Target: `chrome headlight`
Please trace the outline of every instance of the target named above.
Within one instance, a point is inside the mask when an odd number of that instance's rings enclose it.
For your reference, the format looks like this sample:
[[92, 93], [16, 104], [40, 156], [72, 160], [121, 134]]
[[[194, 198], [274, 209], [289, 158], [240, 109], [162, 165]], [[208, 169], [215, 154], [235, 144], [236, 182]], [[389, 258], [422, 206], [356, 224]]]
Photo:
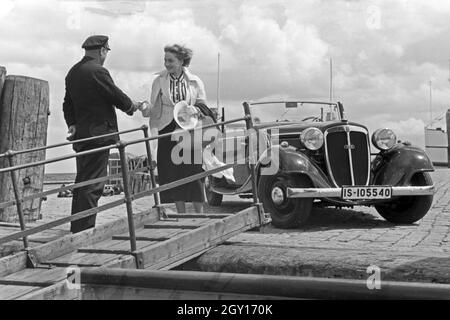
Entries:
[[323, 146], [324, 142], [324, 137], [322, 131], [316, 128], [311, 127], [304, 130], [302, 132], [300, 136], [300, 139], [307, 149], [312, 150], [317, 150], [321, 148]]
[[372, 136], [372, 142], [374, 146], [380, 150], [388, 150], [390, 149], [396, 144], [397, 138], [394, 132], [390, 129], [384, 128], [386, 129], [379, 129], [374, 132]]

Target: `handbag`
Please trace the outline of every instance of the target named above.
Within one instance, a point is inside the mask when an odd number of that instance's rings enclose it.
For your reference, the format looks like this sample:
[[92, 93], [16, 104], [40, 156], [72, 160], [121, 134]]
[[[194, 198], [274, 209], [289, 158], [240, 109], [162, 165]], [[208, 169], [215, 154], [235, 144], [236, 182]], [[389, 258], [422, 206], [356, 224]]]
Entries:
[[[190, 150], [202, 150], [208, 145], [215, 141], [219, 135], [219, 131], [217, 127], [213, 127], [206, 129], [200, 129], [200, 128], [204, 126], [213, 124], [217, 122], [214, 114], [211, 109], [202, 103], [196, 103], [194, 106], [198, 108], [202, 114], [201, 118], [192, 119], [191, 125], [184, 128], [181, 127], [177, 112], [181, 108], [174, 108], [174, 118], [176, 121], [178, 129], [184, 129], [189, 128], [193, 125], [199, 129], [190, 131], [180, 132], [176, 132], [176, 140], [180, 141], [180, 136], [186, 142], [188, 138], [190, 142]], [[184, 108], [189, 108], [188, 103], [184, 103]]]

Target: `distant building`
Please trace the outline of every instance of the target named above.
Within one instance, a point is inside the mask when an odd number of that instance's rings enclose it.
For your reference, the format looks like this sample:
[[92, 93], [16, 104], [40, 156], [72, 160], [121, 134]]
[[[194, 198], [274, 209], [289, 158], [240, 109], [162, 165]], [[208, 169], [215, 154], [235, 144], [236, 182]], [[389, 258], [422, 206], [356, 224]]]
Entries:
[[[108, 166], [108, 175], [113, 175], [120, 174], [122, 171], [120, 158], [119, 153], [111, 153], [109, 157]], [[140, 167], [144, 166], [146, 159], [145, 157], [138, 157], [130, 153], [126, 153], [127, 161], [129, 170], [133, 170]], [[113, 178], [108, 181], [108, 184], [124, 186], [123, 185], [121, 176], [120, 178]]]
[[425, 127], [425, 148], [426, 152], [430, 158], [434, 165], [442, 165], [449, 166], [449, 135], [450, 109], [437, 117], [430, 123]]

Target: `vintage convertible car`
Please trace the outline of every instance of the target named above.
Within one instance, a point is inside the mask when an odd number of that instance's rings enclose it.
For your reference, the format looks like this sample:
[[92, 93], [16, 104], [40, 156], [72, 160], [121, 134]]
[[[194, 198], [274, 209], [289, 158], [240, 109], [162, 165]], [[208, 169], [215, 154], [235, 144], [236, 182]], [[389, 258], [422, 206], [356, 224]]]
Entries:
[[[246, 152], [255, 156], [259, 199], [266, 212], [270, 213], [273, 226], [281, 228], [295, 228], [306, 222], [314, 206], [333, 206], [337, 208], [360, 206], [374, 206], [380, 215], [387, 220], [395, 223], [408, 224], [418, 221], [427, 213], [433, 201], [434, 187], [429, 172], [434, 171], [433, 165], [424, 151], [406, 142], [400, 142], [392, 130], [385, 128], [377, 129], [370, 138], [368, 129], [364, 125], [346, 120], [343, 105], [339, 102], [289, 101], [243, 103], [250, 109], [258, 140], [250, 150], [238, 150], [246, 148], [242, 138], [245, 132], [244, 128], [226, 128], [216, 151], [226, 157], [228, 164], [230, 158], [238, 162], [234, 167], [234, 182], [224, 178], [210, 177], [205, 180], [205, 190], [209, 205], [220, 206], [223, 195], [238, 194], [242, 197], [251, 197], [251, 178], [249, 166], [243, 162], [239, 163], [237, 158]], [[235, 148], [226, 147], [231, 145]]]

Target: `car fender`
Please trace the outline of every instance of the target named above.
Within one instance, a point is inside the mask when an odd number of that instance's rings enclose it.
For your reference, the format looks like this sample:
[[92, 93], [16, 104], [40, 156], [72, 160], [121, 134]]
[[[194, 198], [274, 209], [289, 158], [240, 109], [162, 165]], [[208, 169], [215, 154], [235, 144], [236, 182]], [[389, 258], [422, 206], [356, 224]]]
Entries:
[[372, 163], [372, 168], [374, 176], [373, 180], [375, 185], [394, 185], [398, 186], [407, 185], [414, 174], [421, 172], [434, 171], [434, 168], [430, 159], [422, 149], [412, 146], [403, 144], [399, 144], [387, 151], [378, 154]]
[[278, 145], [270, 148], [264, 151], [259, 160], [257, 166], [258, 177], [265, 174], [272, 175], [279, 173], [294, 174], [303, 174], [309, 177], [315, 187], [320, 187], [325, 188], [331, 186], [322, 170], [315, 165], [307, 156], [296, 149], [292, 147], [282, 147]]

